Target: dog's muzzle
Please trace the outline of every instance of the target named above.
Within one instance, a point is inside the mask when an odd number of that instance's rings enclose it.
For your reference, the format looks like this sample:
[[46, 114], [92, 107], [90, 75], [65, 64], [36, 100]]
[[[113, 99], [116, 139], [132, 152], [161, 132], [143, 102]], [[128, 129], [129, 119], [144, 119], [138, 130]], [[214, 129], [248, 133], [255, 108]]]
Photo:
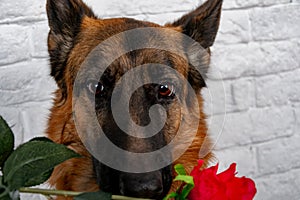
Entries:
[[172, 177], [171, 166], [168, 166], [160, 170], [146, 173], [129, 173], [118, 171], [107, 166], [101, 163], [93, 157], [94, 172], [95, 170], [96, 178], [101, 190], [115, 194], [118, 194], [131, 197], [161, 199], [168, 193], [171, 186], [172, 181]]

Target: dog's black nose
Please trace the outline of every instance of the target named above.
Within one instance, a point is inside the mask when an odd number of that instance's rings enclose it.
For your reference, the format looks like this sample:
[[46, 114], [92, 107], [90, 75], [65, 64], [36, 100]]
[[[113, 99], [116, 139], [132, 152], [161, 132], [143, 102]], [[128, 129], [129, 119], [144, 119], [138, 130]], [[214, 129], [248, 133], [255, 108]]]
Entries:
[[153, 198], [157, 198], [161, 196], [163, 192], [163, 184], [161, 172], [157, 171], [155, 172], [146, 173], [138, 174], [132, 174], [128, 173], [120, 175], [120, 191], [122, 195], [133, 197]]

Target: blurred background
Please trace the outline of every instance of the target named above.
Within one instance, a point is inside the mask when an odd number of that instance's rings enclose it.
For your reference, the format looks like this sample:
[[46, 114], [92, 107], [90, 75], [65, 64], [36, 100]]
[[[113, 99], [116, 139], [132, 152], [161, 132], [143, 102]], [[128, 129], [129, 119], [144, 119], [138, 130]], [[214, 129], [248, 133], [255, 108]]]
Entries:
[[[224, 0], [221, 24], [219, 33], [212, 51], [212, 63], [208, 88], [203, 91], [206, 102], [205, 109], [208, 115], [209, 130], [216, 143], [214, 149], [216, 156], [215, 163], [220, 162], [220, 169], [225, 169], [233, 162], [237, 162], [239, 175], [253, 178], [257, 185], [258, 193], [255, 199], [264, 200], [284, 199], [295, 200], [300, 199], [300, 49], [300, 0]], [[52, 94], [57, 85], [49, 75], [49, 68], [47, 46], [48, 25], [45, 9], [46, 0], [24, 0], [20, 1], [0, 0], [0, 113], [8, 122], [15, 132], [17, 145], [34, 137], [43, 135], [52, 101]], [[103, 18], [118, 17], [129, 17], [151, 21], [161, 24], [173, 21], [202, 3], [202, 0], [85, 0], [93, 9], [98, 16]], [[38, 197], [26, 197], [30, 199], [38, 199]]]

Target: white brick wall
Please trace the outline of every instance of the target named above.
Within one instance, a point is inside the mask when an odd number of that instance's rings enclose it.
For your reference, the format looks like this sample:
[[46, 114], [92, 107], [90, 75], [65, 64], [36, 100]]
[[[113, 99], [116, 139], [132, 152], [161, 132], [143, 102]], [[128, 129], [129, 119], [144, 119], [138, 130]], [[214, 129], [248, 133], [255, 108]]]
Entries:
[[[300, 0], [225, 0], [224, 4], [220, 31], [213, 52], [212, 78], [216, 80], [208, 82], [214, 95], [212, 100], [207, 90], [203, 92], [207, 100], [206, 112], [211, 116], [208, 121], [217, 122], [210, 125], [210, 130], [216, 142], [216, 154], [222, 168], [228, 167], [230, 163], [237, 162], [239, 174], [252, 177], [256, 181], [258, 189], [257, 199], [269, 200], [280, 199], [300, 200], [300, 73]], [[51, 106], [51, 94], [56, 88], [54, 81], [48, 76], [49, 72], [46, 45], [46, 39], [48, 30], [45, 9], [45, 0], [24, 0], [20, 1], [0, 0], [0, 114], [6, 118], [16, 134], [17, 144], [38, 135], [42, 135], [45, 127], [48, 111]], [[162, 23], [171, 21], [200, 4], [202, 0], [163, 0], [86, 0], [100, 17], [108, 17], [127, 16]], [[219, 77], [215, 76], [214, 71], [222, 75], [227, 102], [223, 101], [221, 82]], [[225, 123], [221, 135], [217, 141], [218, 134], [225, 115]], [[215, 106], [211, 109], [211, 100]]]

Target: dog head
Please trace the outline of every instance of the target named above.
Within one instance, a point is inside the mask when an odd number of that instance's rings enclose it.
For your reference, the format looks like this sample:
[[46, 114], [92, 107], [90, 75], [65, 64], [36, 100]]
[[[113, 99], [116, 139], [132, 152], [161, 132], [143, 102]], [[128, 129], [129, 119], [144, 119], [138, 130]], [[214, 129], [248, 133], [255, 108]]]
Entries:
[[[209, 0], [201, 6], [173, 23], [169, 23], [164, 26], [152, 23], [127, 18], [105, 19], [98, 19], [93, 11], [80, 0], [47, 0], [47, 11], [50, 29], [48, 40], [48, 44], [51, 66], [51, 74], [58, 84], [59, 103], [62, 107], [70, 101], [76, 109], [75, 118], [80, 127], [85, 127], [79, 133], [81, 141], [94, 141], [94, 147], [107, 157], [115, 158], [110, 148], [97, 139], [97, 135], [99, 131], [98, 124], [105, 135], [114, 145], [123, 150], [134, 153], [147, 153], [159, 150], [170, 143], [180, 129], [183, 133], [177, 143], [158, 156], [161, 160], [174, 159], [174, 148], [179, 148], [184, 143], [192, 143], [197, 147], [189, 149], [197, 154], [204, 138], [193, 139], [193, 133], [197, 137], [205, 137], [205, 128], [197, 128], [205, 125], [202, 118], [200, 90], [205, 86], [205, 72], [209, 64], [210, 56], [209, 48], [214, 42], [219, 24], [222, 0]], [[118, 194], [138, 197], [161, 198], [169, 191], [172, 181], [171, 165], [167, 165], [159, 169], [136, 173], [116, 169], [103, 162], [93, 154], [92, 158], [94, 171], [97, 182], [101, 189]], [[143, 159], [139, 162], [125, 155], [117, 164], [126, 166], [141, 165], [146, 168], [154, 164], [150, 159]], [[146, 127], [150, 124], [161, 127], [155, 135], [148, 136], [147, 131], [136, 127]], [[200, 44], [203, 51], [199, 52], [191, 42], [184, 42], [184, 37], [188, 37]], [[114, 112], [128, 107], [128, 116], [115, 116]], [[144, 84], [132, 90], [131, 85], [138, 84], [139, 80], [145, 80]], [[137, 68], [135, 73], [124, 78], [125, 74]], [[86, 60], [92, 53], [93, 57], [86, 67]], [[87, 69], [86, 73], [79, 73], [84, 64]], [[110, 40], [114, 45], [102, 45]], [[117, 56], [110, 62], [106, 63], [112, 56]], [[145, 48], [135, 48], [137, 43]], [[140, 71], [138, 66], [147, 66]], [[159, 105], [157, 109], [152, 109], [154, 105]], [[95, 113], [95, 121], [90, 113]], [[191, 126], [196, 126], [196, 130], [191, 130]], [[73, 88], [76, 84], [80, 90]], [[152, 48], [164, 46], [168, 48]], [[101, 50], [96, 49], [102, 44]], [[202, 72], [197, 70], [201, 66]], [[197, 160], [195, 155], [192, 159]]]

